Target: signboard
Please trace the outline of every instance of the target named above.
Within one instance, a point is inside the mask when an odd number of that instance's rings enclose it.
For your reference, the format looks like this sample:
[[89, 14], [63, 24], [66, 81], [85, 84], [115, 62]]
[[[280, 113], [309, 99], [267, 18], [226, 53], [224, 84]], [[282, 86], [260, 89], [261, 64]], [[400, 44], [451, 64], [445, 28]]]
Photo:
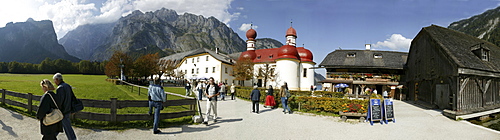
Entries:
[[373, 125], [373, 121], [380, 121], [382, 124], [382, 107], [381, 100], [379, 99], [370, 99], [369, 109], [368, 112], [367, 116], [367, 120], [369, 120], [371, 125]]
[[394, 122], [395, 122], [394, 116], [393, 101], [392, 101], [389, 99], [385, 99], [384, 102], [384, 107], [383, 105], [384, 111], [384, 118], [386, 125], [390, 119], [391, 120]]

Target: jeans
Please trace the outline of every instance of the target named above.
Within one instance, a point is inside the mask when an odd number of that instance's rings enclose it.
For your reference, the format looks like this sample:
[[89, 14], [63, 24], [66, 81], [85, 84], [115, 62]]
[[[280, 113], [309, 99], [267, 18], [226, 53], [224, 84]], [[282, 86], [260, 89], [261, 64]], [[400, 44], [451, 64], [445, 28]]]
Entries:
[[221, 100], [225, 100], [226, 93], [224, 92], [220, 92], [221, 98]]
[[162, 108], [162, 102], [156, 102], [152, 101], [153, 103], [154, 108], [155, 106], [154, 119], [153, 128], [153, 132], [158, 130], [159, 123], [160, 119], [160, 112]]
[[209, 116], [212, 109], [214, 113], [213, 120], [214, 118], [214, 122], [215, 121], [217, 117], [217, 101], [215, 100], [211, 100], [213, 101], [207, 101], [207, 105], [206, 120], [205, 118], [204, 122], [208, 122], [209, 118]]
[[281, 97], [281, 99], [282, 105], [284, 109], [283, 111], [284, 113], [287, 109], [289, 113], [290, 112], [291, 112], [290, 108], [288, 107], [287, 98], [285, 97]]
[[69, 114], [64, 114], [64, 116], [62, 120], [62, 122], [63, 128], [68, 140], [75, 140], [77, 139], [73, 129], [71, 125], [71, 122], [70, 117], [71, 113], [67, 113]]
[[259, 111], [259, 101], [252, 101], [252, 112], [254, 112], [258, 113]]

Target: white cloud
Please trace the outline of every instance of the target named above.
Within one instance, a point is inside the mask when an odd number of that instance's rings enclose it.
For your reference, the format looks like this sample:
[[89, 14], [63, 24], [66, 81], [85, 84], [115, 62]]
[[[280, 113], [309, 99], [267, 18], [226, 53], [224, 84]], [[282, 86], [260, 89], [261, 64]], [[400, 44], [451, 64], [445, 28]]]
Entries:
[[255, 25], [253, 25], [250, 23], [251, 24], [243, 23], [238, 29], [241, 31], [245, 32], [251, 28], [256, 29], [259, 27]]
[[74, 29], [80, 25], [96, 23], [107, 23], [115, 21], [121, 17], [129, 14], [135, 10], [139, 10], [143, 12], [155, 11], [162, 8], [173, 9], [179, 14], [190, 13], [198, 15], [202, 15], [207, 18], [212, 16], [229, 26], [229, 22], [238, 18], [242, 14], [237, 12], [233, 13], [228, 13], [232, 0], [149, 0], [95, 0], [91, 3], [87, 0], [13, 0], [8, 2], [3, 2], [0, 6], [0, 27], [4, 27], [7, 22], [24, 22], [30, 17], [36, 20], [44, 20], [48, 19], [53, 21], [55, 30], [59, 38], [63, 37], [67, 32]]
[[373, 46], [376, 48], [388, 48], [392, 50], [407, 51], [409, 50], [412, 39], [409, 39], [405, 37], [400, 34], [392, 34], [391, 37], [382, 42], [378, 42]]

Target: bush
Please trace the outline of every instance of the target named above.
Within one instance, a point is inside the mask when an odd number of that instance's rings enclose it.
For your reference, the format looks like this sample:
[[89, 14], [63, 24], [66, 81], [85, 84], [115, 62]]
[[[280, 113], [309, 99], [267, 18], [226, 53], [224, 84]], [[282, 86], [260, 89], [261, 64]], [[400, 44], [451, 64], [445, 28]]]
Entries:
[[341, 105], [350, 104], [357, 104], [364, 105], [366, 108], [368, 105], [368, 100], [354, 100], [339, 98], [317, 97], [295, 97], [290, 100], [291, 101], [290, 105], [294, 108], [298, 108], [298, 104], [302, 105], [301, 106], [301, 111], [311, 112], [315, 112], [319, 113], [322, 112], [333, 113], [337, 114], [338, 112], [343, 110], [343, 106]]

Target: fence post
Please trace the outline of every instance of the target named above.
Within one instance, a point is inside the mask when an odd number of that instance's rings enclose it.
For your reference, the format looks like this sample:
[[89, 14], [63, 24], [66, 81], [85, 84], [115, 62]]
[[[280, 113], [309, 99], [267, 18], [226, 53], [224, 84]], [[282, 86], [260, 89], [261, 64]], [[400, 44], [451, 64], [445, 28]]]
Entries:
[[6, 94], [6, 90], [4, 89], [2, 89], [2, 99], [1, 100], [3, 105], [5, 105]]
[[32, 111], [32, 98], [33, 94], [32, 93], [28, 93], [28, 104], [27, 108], [29, 113], [33, 112]]
[[138, 87], [138, 92], [139, 90], [138, 94], [140, 95], [140, 91], [141, 87]]
[[117, 98], [110, 98], [111, 102], [110, 112], [111, 118], [110, 117], [111, 122], [116, 122], [117, 118]]

